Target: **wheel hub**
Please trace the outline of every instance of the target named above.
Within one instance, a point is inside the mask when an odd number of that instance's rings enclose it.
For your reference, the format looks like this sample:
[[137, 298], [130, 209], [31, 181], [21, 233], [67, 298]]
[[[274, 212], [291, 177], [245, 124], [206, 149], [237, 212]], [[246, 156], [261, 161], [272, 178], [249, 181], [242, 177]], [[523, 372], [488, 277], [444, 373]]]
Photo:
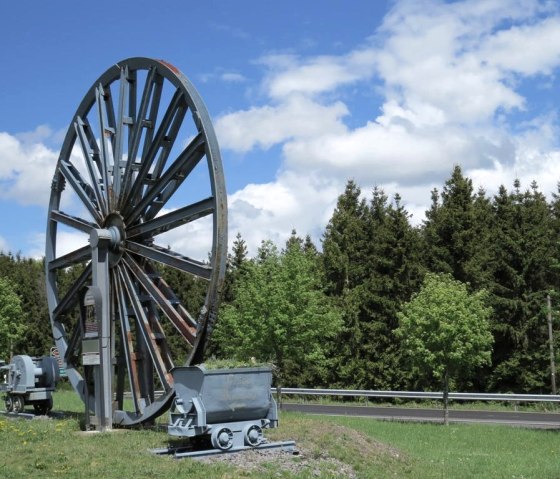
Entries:
[[109, 231], [111, 236], [109, 248], [109, 267], [112, 268], [117, 264], [118, 264], [122, 257], [124, 252], [124, 242], [126, 238], [126, 230], [123, 217], [117, 211], [108, 215], [104, 223], [104, 227]]

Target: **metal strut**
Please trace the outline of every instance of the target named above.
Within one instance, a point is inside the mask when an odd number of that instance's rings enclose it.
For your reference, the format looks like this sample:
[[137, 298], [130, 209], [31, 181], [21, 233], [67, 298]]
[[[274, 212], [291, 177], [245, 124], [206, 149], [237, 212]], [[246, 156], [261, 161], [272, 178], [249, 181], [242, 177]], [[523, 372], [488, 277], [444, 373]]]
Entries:
[[120, 240], [120, 234], [116, 226], [108, 229], [93, 229], [90, 233], [90, 244], [92, 251], [92, 285], [86, 295], [85, 306], [95, 306], [95, 316], [98, 327], [98, 347], [99, 361], [93, 361], [94, 393], [95, 400], [94, 408], [96, 419], [95, 424], [101, 432], [110, 431], [113, 425], [112, 396], [112, 371], [113, 355], [111, 345], [110, 287], [109, 270], [109, 256], [110, 248], [118, 244]]

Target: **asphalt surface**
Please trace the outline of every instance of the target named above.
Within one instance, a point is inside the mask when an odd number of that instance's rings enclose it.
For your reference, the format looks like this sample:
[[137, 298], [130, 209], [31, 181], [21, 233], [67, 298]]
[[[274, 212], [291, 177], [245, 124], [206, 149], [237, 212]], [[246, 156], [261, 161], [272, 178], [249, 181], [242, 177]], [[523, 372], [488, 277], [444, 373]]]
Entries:
[[[425, 409], [390, 407], [362, 406], [328, 405], [289, 403], [284, 402], [281, 410], [302, 412], [311, 414], [364, 417], [387, 420], [429, 422], [443, 422], [443, 409]], [[555, 429], [560, 429], [560, 414], [556, 413], [528, 412], [505, 412], [470, 410], [449, 410], [449, 422], [458, 423], [489, 423]]]

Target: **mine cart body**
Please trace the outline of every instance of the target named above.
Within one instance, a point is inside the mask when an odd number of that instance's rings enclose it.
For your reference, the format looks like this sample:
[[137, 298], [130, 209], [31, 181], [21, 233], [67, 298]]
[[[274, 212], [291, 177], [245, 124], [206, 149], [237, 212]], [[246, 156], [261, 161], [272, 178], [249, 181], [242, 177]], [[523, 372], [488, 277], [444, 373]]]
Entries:
[[214, 448], [225, 450], [234, 450], [259, 446], [263, 441], [262, 429], [277, 427], [278, 420], [276, 403], [271, 393], [272, 372], [269, 368], [263, 367], [207, 370], [201, 365], [191, 367], [179, 367], [172, 370], [176, 395], [173, 409], [171, 413], [168, 431], [171, 436], [190, 437], [204, 436], [209, 437]]
[[7, 412], [21, 413], [26, 405], [32, 405], [37, 413], [46, 414], [51, 410], [53, 405], [52, 394], [60, 378], [58, 365], [55, 358], [48, 356], [35, 358], [25, 355], [18, 355], [13, 357], [9, 364], [0, 367], [4, 377], [4, 381], [0, 386], [0, 391], [4, 393], [5, 404]]

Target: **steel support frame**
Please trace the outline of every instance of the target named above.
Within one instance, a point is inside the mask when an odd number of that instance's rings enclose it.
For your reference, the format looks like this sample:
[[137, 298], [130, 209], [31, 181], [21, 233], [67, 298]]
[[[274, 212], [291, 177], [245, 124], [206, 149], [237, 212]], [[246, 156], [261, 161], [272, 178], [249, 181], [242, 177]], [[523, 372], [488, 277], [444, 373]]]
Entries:
[[94, 374], [95, 414], [97, 418], [97, 425], [100, 432], [112, 431], [113, 423], [112, 418], [113, 414], [112, 371], [113, 357], [111, 339], [110, 284], [109, 275], [109, 248], [115, 239], [115, 230], [103, 229], [93, 229], [90, 234], [90, 244], [92, 251], [92, 286], [98, 294], [99, 304], [96, 304], [95, 311], [97, 322], [100, 328], [99, 335], [99, 347], [100, 365], [94, 366]]

